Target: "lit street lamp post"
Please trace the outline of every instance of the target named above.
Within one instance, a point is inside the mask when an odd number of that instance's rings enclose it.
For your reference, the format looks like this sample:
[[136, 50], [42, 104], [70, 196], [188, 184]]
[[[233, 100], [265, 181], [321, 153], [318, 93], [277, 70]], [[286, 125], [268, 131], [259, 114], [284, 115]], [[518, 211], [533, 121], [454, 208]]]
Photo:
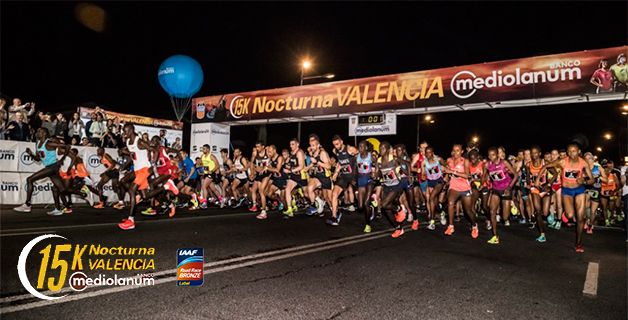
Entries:
[[[323, 78], [328, 79], [333, 79], [336, 75], [332, 73], [329, 73], [321, 75], [309, 76], [305, 77], [305, 71], [311, 67], [311, 63], [310, 61], [306, 59], [301, 64], [300, 85], [301, 87], [303, 84], [304, 80], [317, 79]], [[300, 143], [301, 139], [301, 121], [298, 122], [298, 127], [297, 138]]]

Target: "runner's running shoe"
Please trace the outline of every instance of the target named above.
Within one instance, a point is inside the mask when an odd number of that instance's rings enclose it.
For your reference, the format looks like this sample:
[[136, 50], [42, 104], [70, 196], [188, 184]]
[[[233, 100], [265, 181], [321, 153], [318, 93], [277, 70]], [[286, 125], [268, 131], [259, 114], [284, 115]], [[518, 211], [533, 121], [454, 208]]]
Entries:
[[148, 216], [153, 216], [157, 214], [156, 210], [154, 210], [154, 209], [150, 207], [148, 208], [143, 211], [141, 211], [141, 214]]
[[402, 205], [400, 209], [396, 214], [395, 217], [395, 221], [399, 223], [403, 222], [406, 218], [406, 212], [404, 207]]
[[546, 239], [545, 234], [541, 234], [540, 236], [536, 238], [536, 241], [542, 243], [546, 242]]
[[312, 206], [311, 206], [307, 208], [306, 213], [308, 216], [312, 216], [318, 212], [318, 209], [316, 207]]
[[431, 221], [430, 219], [429, 226], [428, 224], [427, 229], [431, 230], [435, 230], [435, 222], [433, 218]]
[[563, 223], [565, 224], [569, 223], [569, 220], [565, 214], [563, 213], [562, 217], [561, 218]]
[[419, 220], [414, 220], [412, 224], [412, 230], [418, 230], [419, 228]]
[[103, 209], [104, 207], [104, 203], [102, 202], [101, 202], [97, 203], [97, 204], [93, 206], [93, 208], [98, 209]]
[[356, 210], [354, 205], [352, 203], [347, 209], [347, 211], [351, 212], [355, 212], [355, 210]]
[[293, 207], [288, 207], [287, 210], [282, 212], [285, 216], [290, 218], [293, 217], [294, 217], [294, 212]]
[[66, 207], [62, 209], [62, 213], [67, 214], [72, 213], [73, 211], [71, 207]]
[[365, 227], [363, 231], [365, 233], [370, 233], [371, 231], [371, 226], [369, 225], [365, 225]]
[[124, 203], [119, 201], [120, 202], [118, 202], [113, 206], [114, 208], [119, 210], [124, 209], [125, 206]]
[[397, 229], [393, 232], [391, 236], [394, 238], [397, 238], [404, 234], [404, 230], [403, 228], [399, 228]]
[[332, 218], [334, 217], [327, 219], [326, 222], [327, 225], [336, 226], [340, 225], [339, 224], [339, 220], [336, 218]]
[[266, 210], [262, 210], [261, 213], [256, 216], [256, 218], [262, 220], [260, 219], [265, 219], [267, 218], [267, 214]]
[[504, 223], [504, 226], [509, 227], [510, 226], [510, 222], [507, 218]]
[[55, 216], [59, 216], [63, 214], [63, 212], [62, 211], [55, 208], [54, 210], [47, 212], [48, 215]]
[[440, 215], [440, 221], [441, 225], [446, 225], [447, 223], [447, 221], [445, 217], [445, 213], [443, 212], [441, 212]]
[[562, 225], [561, 221], [556, 221], [554, 227], [554, 229], [559, 230], [561, 229], [561, 225]]
[[549, 214], [547, 218], [548, 225], [553, 225], [555, 223], [555, 219], [553, 214]]
[[23, 205], [13, 208], [14, 211], [21, 212], [31, 212], [31, 206], [25, 205], [27, 204], [21, 204]]
[[473, 239], [475, 239], [479, 236], [479, 232], [477, 224], [472, 227], [471, 235]]
[[176, 206], [172, 204], [170, 204], [170, 210], [168, 215], [170, 219], [171, 218], [174, 217], [174, 216], [176, 212]]
[[409, 213], [407, 216], [407, 217], [406, 221], [409, 222], [413, 222], [414, 219], [413, 214]]
[[486, 242], [489, 244], [499, 244], [499, 238], [497, 236], [494, 236]]
[[444, 233], [445, 235], [450, 236], [454, 233], [455, 229], [454, 231], [454, 227], [453, 225], [449, 225]]
[[255, 204], [248, 209], [250, 212], [257, 212], [258, 210], [257, 205]]
[[130, 219], [125, 219], [120, 223], [118, 225], [120, 229], [127, 230], [134, 229], [135, 227], [135, 225], [134, 220]]
[[584, 248], [582, 244], [578, 245], [576, 245], [575, 250], [578, 253], [584, 253]]
[[486, 223], [486, 229], [490, 231], [491, 229], [492, 231], [492, 225], [490, 220], [487, 220]]

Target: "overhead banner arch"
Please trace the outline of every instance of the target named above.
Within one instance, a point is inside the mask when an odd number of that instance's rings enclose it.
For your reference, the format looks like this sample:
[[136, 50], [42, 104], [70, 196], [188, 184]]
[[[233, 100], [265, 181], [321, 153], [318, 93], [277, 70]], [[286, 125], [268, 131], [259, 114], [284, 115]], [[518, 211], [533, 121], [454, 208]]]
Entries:
[[[242, 125], [299, 121], [309, 121], [347, 118], [353, 115], [387, 112], [393, 112], [400, 115], [425, 113], [543, 105], [626, 99], [628, 71], [625, 58], [628, 53], [628, 46], [609, 48], [533, 57], [438, 69], [282, 88], [200, 97], [193, 99], [192, 123], [219, 122], [231, 125]], [[591, 78], [600, 78], [601, 88], [591, 83]]]

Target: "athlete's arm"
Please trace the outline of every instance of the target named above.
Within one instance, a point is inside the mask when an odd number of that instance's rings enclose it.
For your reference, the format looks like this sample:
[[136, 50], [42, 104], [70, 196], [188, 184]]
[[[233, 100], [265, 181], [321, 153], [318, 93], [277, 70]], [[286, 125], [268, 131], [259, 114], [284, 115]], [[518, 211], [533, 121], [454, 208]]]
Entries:
[[601, 180], [603, 183], [607, 183], [608, 181], [608, 177], [606, 173], [604, 168], [600, 166], [599, 171], [600, 169], [600, 176]]
[[217, 165], [215, 165], [213, 170], [209, 173], [214, 173], [218, 171], [220, 166], [218, 165], [219, 163], [216, 157], [212, 154], [210, 154], [211, 160]]
[[105, 170], [106, 171], [111, 171], [115, 169], [116, 163], [113, 159], [109, 154], [105, 153], [104, 156], [104, 157], [111, 165], [110, 167]]
[[[419, 158], [420, 153], [416, 153], [418, 154], [414, 154], [411, 160], [411, 172], [419, 173], [422, 170], [425, 170], [424, 166], [422, 164], [420, 168], [416, 166], [415, 164], [419, 161], [420, 157]], [[420, 170], [418, 169], [422, 169]]]
[[592, 177], [593, 176], [590, 168], [587, 164], [585, 167], [584, 165], [584, 170], [586, 174], [586, 179], [583, 177], [579, 178], [580, 180], [581, 178], [584, 183], [585, 184], [589, 185], [593, 184], [593, 179], [588, 177]]
[[320, 155], [321, 161], [320, 165], [324, 168], [330, 170], [331, 168], [330, 158], [328, 153], [324, 150], [322, 150]]
[[300, 173], [300, 171], [304, 169], [305, 165], [305, 156], [302, 150], [297, 151], [297, 155], [298, 163], [296, 168], [291, 168], [291, 172], [296, 174], [296, 173]]
[[45, 146], [46, 149], [50, 151], [55, 150], [58, 148], [63, 148], [66, 154], [68, 153], [70, 149], [70, 145], [62, 143], [57, 142], [59, 141], [53, 140], [48, 140], [48, 141]]
[[[513, 167], [508, 161], [504, 161], [504, 163], [508, 171], [512, 173], [516, 176], [518, 176], [516, 173], [515, 169]], [[513, 179], [512, 179], [508, 187], [508, 189], [511, 189], [515, 184], [518, 180], [517, 178]]]

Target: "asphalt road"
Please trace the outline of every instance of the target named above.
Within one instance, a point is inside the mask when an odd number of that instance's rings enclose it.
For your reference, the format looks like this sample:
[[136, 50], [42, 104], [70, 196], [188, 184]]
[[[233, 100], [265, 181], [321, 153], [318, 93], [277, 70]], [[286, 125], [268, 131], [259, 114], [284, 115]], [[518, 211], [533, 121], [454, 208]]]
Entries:
[[[325, 226], [323, 219], [298, 216], [290, 220], [273, 213], [266, 221], [259, 221], [249, 212], [213, 209], [191, 213], [181, 210], [175, 218], [157, 217], [139, 217], [136, 230], [123, 231], [114, 226], [125, 214], [113, 209], [79, 209], [69, 216], [49, 217], [40, 208], [28, 214], [13, 213], [5, 207], [0, 213], [1, 283], [0, 310], [4, 319], [357, 319], [627, 319], [627, 282], [626, 243], [620, 230], [600, 229], [585, 238], [585, 254], [576, 254], [573, 247], [575, 229], [549, 230], [546, 244], [535, 243], [535, 233], [524, 226], [501, 227], [501, 244], [497, 246], [486, 244], [490, 233], [482, 228], [479, 239], [471, 239], [466, 222], [459, 222], [454, 236], [445, 238], [442, 226], [431, 232], [423, 225], [419, 231], [410, 231], [398, 239], [392, 239], [383, 218], [376, 224], [371, 235], [362, 234], [362, 217], [355, 214], [344, 216], [340, 227]], [[137, 288], [125, 287], [90, 288], [82, 292], [71, 292], [67, 297], [52, 301], [39, 300], [28, 294], [18, 279], [16, 266], [21, 249], [31, 240], [45, 232], [65, 236], [72, 243], [155, 248], [156, 285]], [[177, 287], [172, 272], [176, 267], [176, 249], [186, 247], [202, 247], [205, 251], [205, 283], [199, 287]], [[597, 263], [599, 267], [596, 296], [584, 296], [583, 290], [590, 262]], [[27, 263], [28, 279], [35, 284], [38, 265], [34, 258], [37, 252], [32, 252]]]

